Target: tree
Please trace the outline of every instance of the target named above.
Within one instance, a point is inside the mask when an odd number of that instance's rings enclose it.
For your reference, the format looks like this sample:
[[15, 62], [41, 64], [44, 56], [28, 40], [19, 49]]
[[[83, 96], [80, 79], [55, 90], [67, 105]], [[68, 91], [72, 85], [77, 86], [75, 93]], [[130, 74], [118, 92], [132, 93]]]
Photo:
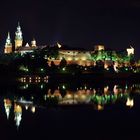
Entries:
[[68, 62], [64, 59], [66, 58], [62, 58], [62, 60], [60, 62], [60, 68], [62, 68], [66, 67], [67, 63]]

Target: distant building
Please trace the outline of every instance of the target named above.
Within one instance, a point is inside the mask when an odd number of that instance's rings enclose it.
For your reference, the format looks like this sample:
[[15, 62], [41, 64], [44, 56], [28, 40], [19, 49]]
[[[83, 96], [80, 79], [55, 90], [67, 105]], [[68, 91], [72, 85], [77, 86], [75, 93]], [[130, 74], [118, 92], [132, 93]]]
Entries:
[[128, 56], [133, 55], [134, 55], [134, 49], [131, 45], [130, 48], [127, 48], [127, 54]]
[[95, 48], [94, 46], [95, 51], [98, 51], [105, 50], [105, 49], [104, 45], [95, 45]]

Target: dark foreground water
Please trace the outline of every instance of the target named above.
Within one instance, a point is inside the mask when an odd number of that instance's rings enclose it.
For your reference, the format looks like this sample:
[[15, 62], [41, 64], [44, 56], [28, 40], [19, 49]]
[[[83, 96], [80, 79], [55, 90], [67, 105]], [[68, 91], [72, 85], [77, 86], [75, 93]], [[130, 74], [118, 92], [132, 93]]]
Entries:
[[75, 83], [70, 81], [63, 83], [39, 83], [35, 84], [27, 83], [21, 83], [16, 85], [8, 86], [1, 86], [0, 91], [1, 91], [0, 102], [0, 139], [8, 140], [9, 139], [40, 139], [38, 140], [47, 139], [72, 139], [80, 139], [82, 138], [86, 140], [88, 139], [99, 140], [121, 140], [119, 139], [128, 140], [140, 140], [140, 85], [137, 81], [136, 83], [127, 81], [100, 81], [85, 83], [87, 82], [81, 82]]

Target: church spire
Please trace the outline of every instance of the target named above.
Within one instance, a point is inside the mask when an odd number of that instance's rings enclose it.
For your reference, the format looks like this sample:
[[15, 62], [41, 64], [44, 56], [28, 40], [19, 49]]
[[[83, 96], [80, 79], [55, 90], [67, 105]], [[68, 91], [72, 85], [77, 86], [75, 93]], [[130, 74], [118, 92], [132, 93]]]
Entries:
[[11, 44], [10, 32], [8, 32], [8, 36], [7, 37], [5, 46], [11, 46], [12, 42]]
[[12, 53], [12, 45], [10, 35], [9, 31], [8, 34], [5, 45], [4, 53]]
[[15, 33], [15, 39], [19, 39], [23, 40], [22, 33], [19, 21], [18, 23], [17, 30]]
[[22, 46], [23, 42], [23, 38], [21, 29], [20, 24], [18, 21], [17, 31], [16, 29], [15, 36], [15, 50], [20, 47]]

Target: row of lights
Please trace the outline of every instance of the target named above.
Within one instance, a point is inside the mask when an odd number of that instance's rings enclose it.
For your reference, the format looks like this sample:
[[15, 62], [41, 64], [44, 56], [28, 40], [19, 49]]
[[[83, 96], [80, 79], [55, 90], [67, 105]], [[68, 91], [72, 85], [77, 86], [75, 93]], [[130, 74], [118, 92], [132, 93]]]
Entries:
[[38, 83], [42, 81], [48, 83], [48, 76], [47, 76], [43, 78], [39, 77], [35, 77], [35, 79], [31, 77], [27, 78], [29, 77], [24, 77], [20, 78], [20, 81], [24, 83], [27, 82], [31, 83], [34, 82], [34, 79], [36, 83]]

